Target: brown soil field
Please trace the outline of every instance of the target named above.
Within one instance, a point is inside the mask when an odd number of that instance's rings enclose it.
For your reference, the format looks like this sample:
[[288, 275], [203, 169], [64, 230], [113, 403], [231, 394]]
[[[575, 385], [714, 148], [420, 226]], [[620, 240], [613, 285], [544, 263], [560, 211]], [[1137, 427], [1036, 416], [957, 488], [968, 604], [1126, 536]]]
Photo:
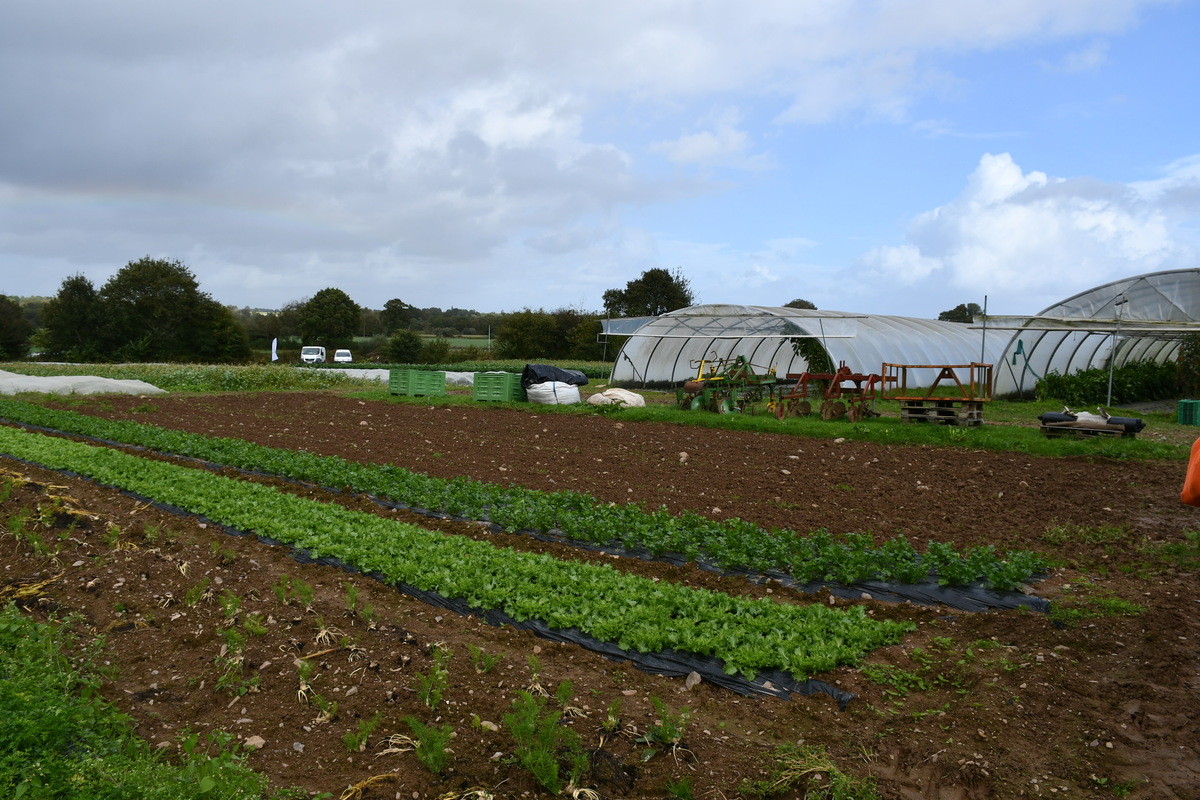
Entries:
[[[286, 549], [236, 535], [88, 482], [0, 457], [0, 469], [14, 487], [0, 509], [0, 525], [23, 509], [33, 509], [54, 554], [36, 554], [24, 539], [0, 534], [0, 602], [20, 595], [20, 604], [39, 617], [77, 613], [82, 630], [106, 637], [105, 660], [116, 668], [103, 694], [136, 721], [139, 734], [171, 754], [183, 729], [232, 731], [246, 747], [247, 762], [280, 785], [347, 798], [549, 797], [518, 762], [506, 719], [520, 690], [545, 686], [591, 757], [578, 787], [603, 798], [870, 797], [869, 792], [835, 796], [827, 764], [804, 773], [783, 746], [819, 747], [839, 770], [886, 798], [1200, 798], [1200, 548], [1186, 535], [1200, 527], [1200, 511], [1179, 504], [1183, 462], [1125, 462], [871, 444], [622, 421], [620, 414], [573, 415], [490, 406], [362, 400], [332, 392], [51, 399], [81, 412], [455, 477], [548, 490], [581, 490], [604, 500], [749, 520], [769, 528], [846, 531], [1044, 552], [1056, 566], [1031, 590], [1061, 610], [1053, 616], [1026, 610], [977, 612], [811, 594], [661, 562], [607, 555], [382, 508], [359, 495], [259, 478], [292, 492], [511, 547], [606, 563], [643, 576], [792, 603], [863, 604], [877, 617], [912, 621], [917, 627], [897, 645], [873, 651], [862, 665], [815, 676], [855, 695], [843, 711], [829, 696], [748, 697], [705, 683], [652, 674], [588, 651], [432, 607], [361, 575], [296, 560]], [[454, 729], [445, 771], [435, 776], [410, 752], [390, 752], [388, 736], [411, 733], [405, 717]], [[262, 632], [247, 635], [243, 661], [230, 665], [220, 631], [251, 618], [262, 621]], [[444, 694], [434, 709], [421, 698], [440, 657], [447, 671]], [[655, 730], [672, 719], [684, 728], [674, 746], [652, 741]], [[311, 602], [279, 595], [287, 580], [312, 587]], [[375, 721], [361, 749], [345, 739]], [[336, 702], [336, 713], [321, 715], [313, 695]], [[305, 687], [298, 678], [301, 663], [314, 670]]]

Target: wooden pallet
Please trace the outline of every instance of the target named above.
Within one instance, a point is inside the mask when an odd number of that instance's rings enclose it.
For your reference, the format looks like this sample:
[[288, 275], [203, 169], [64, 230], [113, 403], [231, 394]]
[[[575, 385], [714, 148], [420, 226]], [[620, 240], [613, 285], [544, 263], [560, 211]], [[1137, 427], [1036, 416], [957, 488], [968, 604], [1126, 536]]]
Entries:
[[901, 421], [905, 423], [923, 423], [972, 426], [982, 425], [983, 420], [983, 403], [979, 401], [952, 399], [940, 399], [922, 400], [902, 399], [901, 404]]

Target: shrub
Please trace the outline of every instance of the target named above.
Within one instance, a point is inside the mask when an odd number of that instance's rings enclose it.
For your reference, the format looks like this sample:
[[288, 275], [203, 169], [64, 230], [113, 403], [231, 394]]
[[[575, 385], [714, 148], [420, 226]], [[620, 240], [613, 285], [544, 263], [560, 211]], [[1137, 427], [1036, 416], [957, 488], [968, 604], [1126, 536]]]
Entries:
[[427, 364], [436, 364], [452, 362], [451, 353], [451, 347], [449, 341], [443, 337], [438, 337], [429, 341], [423, 345], [420, 356], [421, 361]]
[[386, 352], [386, 356], [389, 362], [396, 363], [417, 363], [422, 359], [423, 342], [419, 334], [407, 329], [403, 329], [396, 332], [388, 341]]
[[[1172, 398], [1177, 394], [1177, 369], [1174, 362], [1156, 363], [1149, 360], [1127, 364], [1112, 371], [1112, 405]], [[1083, 407], [1108, 403], [1109, 370], [1100, 368], [1092, 368], [1065, 375], [1053, 371], [1037, 382], [1036, 391], [1039, 400], [1052, 399], [1060, 400], [1071, 406]]]

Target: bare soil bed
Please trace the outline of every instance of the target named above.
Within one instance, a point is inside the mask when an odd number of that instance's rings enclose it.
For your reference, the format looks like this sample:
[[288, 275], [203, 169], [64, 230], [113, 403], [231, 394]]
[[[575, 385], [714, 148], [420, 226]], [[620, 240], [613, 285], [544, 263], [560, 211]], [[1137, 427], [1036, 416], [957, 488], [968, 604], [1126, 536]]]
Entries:
[[[901, 643], [869, 655], [874, 671], [845, 667], [818, 677], [856, 695], [843, 712], [824, 694], [787, 700], [741, 696], [711, 685], [649, 674], [593, 653], [434, 608], [363, 577], [331, 567], [299, 563], [285, 550], [171, 514], [118, 492], [4, 458], [0, 470], [15, 482], [0, 523], [24, 508], [53, 510], [37, 518], [56, 555], [35, 554], [24, 539], [0, 535], [0, 602], [21, 594], [20, 603], [39, 615], [78, 613], [82, 629], [107, 636], [106, 657], [117, 669], [104, 694], [136, 720], [140, 735], [171, 753], [182, 730], [229, 730], [247, 745], [247, 762], [281, 786], [366, 798], [548, 796], [529, 772], [515, 763], [505, 719], [519, 690], [570, 682], [570, 724], [592, 756], [580, 786], [606, 797], [800, 797], [829, 783], [821, 768], [772, 793], [748, 785], [780, 777], [780, 745], [820, 745], [844, 773], [876, 783], [881, 798], [1200, 797], [1200, 596], [1194, 555], [1179, 557], [1187, 532], [1200, 528], [1200, 511], [1179, 504], [1182, 462], [1111, 462], [920, 447], [895, 447], [622, 421], [620, 415], [570, 415], [493, 407], [367, 401], [315, 393], [92, 398], [70, 406], [85, 413], [401, 467], [447, 478], [458, 476], [537, 489], [585, 491], [605, 500], [750, 520], [767, 527], [859, 532], [1046, 553], [1057, 566], [1033, 591], [1081, 614], [1065, 621], [1029, 611], [975, 613], [861, 599], [874, 615], [917, 623]], [[607, 556], [379, 508], [362, 496], [276, 482], [281, 488], [516, 548], [546, 551], [564, 558], [597, 559], [648, 577], [797, 603], [847, 601], [656, 562]], [[447, 770], [435, 776], [410, 753], [386, 753], [388, 735], [411, 733], [406, 716], [454, 728]], [[229, 665], [219, 631], [256, 614], [266, 632], [247, 636], [244, 663]], [[421, 679], [431, 675], [438, 648], [450, 650], [445, 695], [435, 709], [421, 701]], [[687, 723], [676, 748], [641, 740], [663, 722], [663, 709]], [[284, 576], [314, 588], [311, 604], [280, 599]], [[344, 739], [380, 715], [362, 750]], [[311, 694], [338, 703], [332, 719], [322, 719]], [[298, 679], [301, 661], [315, 665], [307, 692]], [[481, 654], [503, 657], [488, 670]]]

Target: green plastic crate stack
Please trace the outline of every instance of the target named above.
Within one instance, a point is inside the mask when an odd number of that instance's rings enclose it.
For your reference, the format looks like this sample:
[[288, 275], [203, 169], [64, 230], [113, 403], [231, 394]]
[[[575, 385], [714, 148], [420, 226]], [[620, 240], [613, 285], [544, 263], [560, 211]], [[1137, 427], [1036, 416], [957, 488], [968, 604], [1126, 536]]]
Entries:
[[391, 369], [389, 375], [389, 393], [413, 396], [437, 396], [444, 395], [446, 390], [446, 380], [444, 371], [437, 371], [402, 369]]
[[412, 370], [404, 369], [391, 369], [389, 373], [389, 394], [408, 395], [408, 389], [411, 383], [410, 376]]
[[515, 373], [501, 372], [474, 373], [473, 386], [473, 399], [479, 401], [524, 402], [528, 399], [520, 381], [521, 376]]
[[1189, 400], [1185, 399], [1178, 402], [1177, 409], [1177, 420], [1179, 424], [1188, 425], [1200, 425], [1200, 400]]

